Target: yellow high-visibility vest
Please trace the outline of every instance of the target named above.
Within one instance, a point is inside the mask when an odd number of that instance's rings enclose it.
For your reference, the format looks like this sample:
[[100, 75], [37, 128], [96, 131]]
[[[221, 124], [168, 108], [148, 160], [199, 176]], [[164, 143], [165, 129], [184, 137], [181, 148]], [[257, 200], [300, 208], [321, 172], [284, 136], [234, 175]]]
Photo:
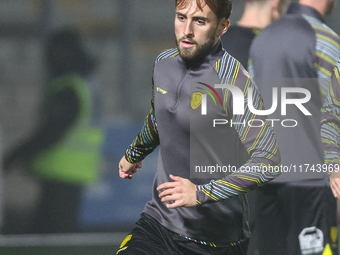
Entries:
[[48, 86], [48, 94], [53, 95], [67, 88], [73, 89], [77, 96], [79, 104], [79, 113], [76, 121], [66, 133], [64, 137], [56, 144], [47, 150], [45, 150], [36, 156], [32, 163], [32, 169], [39, 177], [77, 184], [87, 184], [96, 180], [100, 169], [101, 159], [101, 149], [104, 138], [104, 134], [102, 128], [98, 127], [92, 125], [92, 112], [93, 106], [92, 97], [89, 85], [80, 75], [72, 74], [60, 77], [50, 82]]

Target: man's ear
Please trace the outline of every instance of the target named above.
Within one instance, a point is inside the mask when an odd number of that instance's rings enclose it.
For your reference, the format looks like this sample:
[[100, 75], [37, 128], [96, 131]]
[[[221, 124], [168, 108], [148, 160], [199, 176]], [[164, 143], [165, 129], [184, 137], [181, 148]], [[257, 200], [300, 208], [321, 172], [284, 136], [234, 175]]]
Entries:
[[225, 32], [227, 32], [228, 29], [230, 25], [230, 20], [225, 18], [224, 18], [220, 21], [219, 26], [219, 28], [217, 32], [217, 35], [218, 37], [222, 36]]
[[280, 4], [280, 0], [272, 0], [272, 8], [278, 9]]
[[282, 9], [280, 5], [281, 1], [279, 0], [272, 0], [271, 3], [272, 14], [273, 20], [277, 19], [281, 16], [282, 12], [283, 11], [279, 9]]

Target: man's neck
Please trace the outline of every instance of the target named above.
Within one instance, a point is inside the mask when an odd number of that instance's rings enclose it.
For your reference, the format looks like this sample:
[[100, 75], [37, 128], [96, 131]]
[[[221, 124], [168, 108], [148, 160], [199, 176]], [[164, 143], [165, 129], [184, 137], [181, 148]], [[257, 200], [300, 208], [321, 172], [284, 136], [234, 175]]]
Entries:
[[269, 25], [272, 21], [271, 10], [271, 1], [267, 1], [269, 2], [263, 4], [259, 3], [251, 3], [253, 4], [247, 3], [245, 4], [245, 8], [243, 14], [241, 18], [237, 23], [238, 26], [245, 27], [253, 27], [262, 29]]
[[327, 2], [323, 0], [300, 0], [299, 3], [299, 4], [311, 7], [312, 8], [319, 12], [322, 16], [324, 16], [326, 12]]

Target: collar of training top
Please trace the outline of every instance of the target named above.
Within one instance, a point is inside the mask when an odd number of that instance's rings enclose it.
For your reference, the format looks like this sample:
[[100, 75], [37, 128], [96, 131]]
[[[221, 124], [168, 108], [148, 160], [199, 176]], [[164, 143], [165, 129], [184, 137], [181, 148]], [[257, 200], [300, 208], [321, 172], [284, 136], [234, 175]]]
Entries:
[[314, 17], [318, 19], [322, 22], [324, 23], [325, 22], [323, 16], [317, 11], [313, 8], [305, 5], [302, 5], [298, 3], [292, 3], [289, 7], [287, 14], [306, 14], [306, 15]]

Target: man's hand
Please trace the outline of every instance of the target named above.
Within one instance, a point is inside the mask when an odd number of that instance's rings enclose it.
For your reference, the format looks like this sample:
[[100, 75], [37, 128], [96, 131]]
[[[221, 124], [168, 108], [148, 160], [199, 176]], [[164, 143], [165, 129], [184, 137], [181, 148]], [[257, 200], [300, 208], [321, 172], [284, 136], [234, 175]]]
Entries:
[[[330, 186], [332, 191], [335, 198], [340, 199], [340, 172], [336, 172], [334, 170], [330, 177]], [[339, 171], [338, 169], [337, 171]]]
[[119, 176], [124, 179], [129, 178], [127, 179], [132, 179], [134, 174], [135, 173], [139, 170], [138, 169], [142, 167], [142, 161], [134, 163], [131, 163], [126, 160], [125, 156], [123, 156], [119, 163]]
[[186, 179], [176, 176], [170, 175], [170, 178], [175, 182], [167, 182], [162, 184], [157, 187], [158, 191], [164, 190], [159, 194], [162, 202], [174, 202], [172, 203], [166, 203], [167, 208], [171, 209], [179, 207], [191, 207], [196, 206], [196, 186], [190, 180]]

